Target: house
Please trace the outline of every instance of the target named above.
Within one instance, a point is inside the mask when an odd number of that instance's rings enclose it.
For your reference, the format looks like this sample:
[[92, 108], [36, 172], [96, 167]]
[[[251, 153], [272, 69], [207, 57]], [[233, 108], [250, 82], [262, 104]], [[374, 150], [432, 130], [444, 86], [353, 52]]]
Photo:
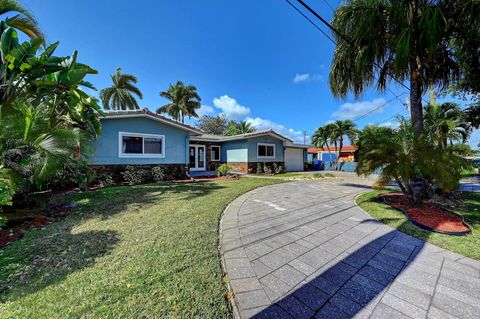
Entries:
[[[314, 148], [308, 148], [307, 153], [313, 155], [313, 160], [320, 160], [323, 162], [331, 162], [335, 161], [338, 152], [338, 148], [332, 147], [324, 147], [320, 148], [312, 147]], [[341, 152], [339, 156], [338, 162], [357, 162], [358, 152], [358, 146], [350, 146], [346, 145], [348, 146], [343, 146]]]
[[220, 164], [227, 163], [232, 167], [233, 172], [243, 173], [256, 172], [257, 163], [282, 164], [289, 171], [303, 171], [305, 166], [307, 146], [294, 143], [289, 139], [271, 130], [262, 131], [232, 136], [222, 136], [205, 134], [197, 128], [183, 124], [147, 110], [143, 110], [107, 112], [101, 119], [102, 125], [102, 132], [98, 139], [93, 142], [93, 153], [90, 158], [90, 165], [99, 173], [106, 173], [117, 176], [124, 170], [126, 165], [138, 165], [148, 167], [160, 165], [166, 168], [168, 178], [173, 179], [185, 178], [188, 173], [199, 175], [209, 172], [215, 171]]
[[[309, 154], [306, 156], [311, 156], [313, 160], [319, 160], [323, 163], [322, 165], [323, 169], [328, 170], [334, 169], [343, 171], [354, 172], [357, 166], [358, 156], [358, 147], [354, 146], [347, 146], [349, 145], [343, 146], [339, 155], [338, 152], [338, 148], [332, 147], [312, 148], [308, 148], [307, 153]], [[334, 164], [338, 153], [338, 163], [341, 163], [335, 167]]]

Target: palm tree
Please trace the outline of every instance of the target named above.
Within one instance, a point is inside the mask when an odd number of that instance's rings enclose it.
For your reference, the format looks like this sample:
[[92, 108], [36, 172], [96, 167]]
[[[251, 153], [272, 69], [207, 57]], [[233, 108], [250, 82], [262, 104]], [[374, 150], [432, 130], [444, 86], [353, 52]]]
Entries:
[[[354, 122], [350, 120], [338, 120], [332, 123], [331, 129], [331, 133], [330, 138], [334, 140], [335, 148], [337, 152], [335, 163], [336, 169], [337, 169], [338, 160], [340, 156], [343, 147], [344, 137], [347, 136], [350, 140], [353, 145], [357, 131], [356, 126]], [[337, 141], [338, 143], [338, 150], [337, 147]]]
[[156, 113], [166, 113], [178, 121], [184, 122], [186, 116], [190, 118], [193, 117], [198, 117], [196, 110], [201, 107], [201, 99], [197, 92], [196, 86], [190, 85], [185, 85], [182, 81], [177, 81], [174, 85], [170, 84], [169, 88], [165, 91], [161, 92], [160, 95], [171, 102], [157, 109]]
[[24, 33], [31, 38], [38, 38], [44, 41], [44, 35], [40, 29], [36, 20], [30, 12], [18, 3], [18, 1], [12, 0], [0, 0], [0, 16], [7, 14], [15, 14], [0, 23], [0, 35], [4, 32], [7, 27], [19, 30]]
[[[443, 89], [459, 77], [458, 65], [452, 55], [450, 38], [455, 37], [469, 36], [464, 33], [455, 32], [456, 22], [464, 9], [470, 6], [479, 10], [479, 3], [470, 1], [391, 0], [380, 1], [362, 0], [348, 0], [345, 5], [336, 9], [332, 24], [339, 34], [335, 33], [336, 47], [329, 78], [331, 88], [335, 96], [344, 97], [351, 91], [358, 97], [368, 87], [375, 82], [378, 89], [384, 92], [391, 77], [398, 82], [409, 81], [410, 97], [410, 111], [414, 134], [418, 138], [424, 130], [422, 100], [422, 96], [429, 85], [435, 85]], [[478, 25], [474, 20], [471, 25]]]
[[65, 166], [78, 161], [76, 154], [81, 153], [80, 147], [87, 147], [89, 139], [78, 129], [50, 125], [49, 115], [40, 107], [36, 107], [25, 102], [14, 102], [15, 113], [9, 114], [0, 121], [0, 167], [8, 173], [7, 177], [14, 181], [15, 191], [30, 191], [32, 186], [39, 188], [46, 183]]
[[240, 121], [238, 124], [238, 128], [239, 134], [243, 134], [255, 132], [256, 131], [254, 127], [252, 126], [250, 122], [244, 121]]
[[142, 100], [143, 96], [140, 90], [135, 85], [138, 81], [136, 76], [129, 74], [121, 73], [122, 69], [117, 67], [115, 74], [111, 75], [112, 82], [113, 82], [112, 86], [105, 88], [100, 91], [100, 96], [104, 109], [109, 110], [132, 110], [139, 109], [139, 106], [136, 97]]
[[425, 114], [425, 127], [426, 133], [431, 141], [442, 148], [446, 148], [448, 141], [452, 146], [454, 142], [465, 143], [469, 136], [470, 132], [470, 126], [466, 121], [464, 112], [454, 103], [445, 103], [441, 104], [430, 104], [426, 106], [424, 110]]
[[331, 149], [329, 143], [333, 140], [331, 140], [333, 128], [333, 124], [326, 124], [326, 125], [319, 127], [314, 133], [312, 137], [312, 144], [317, 147], [323, 149], [324, 145], [327, 149], [329, 154], [329, 159], [331, 160], [332, 158], [331, 153]]

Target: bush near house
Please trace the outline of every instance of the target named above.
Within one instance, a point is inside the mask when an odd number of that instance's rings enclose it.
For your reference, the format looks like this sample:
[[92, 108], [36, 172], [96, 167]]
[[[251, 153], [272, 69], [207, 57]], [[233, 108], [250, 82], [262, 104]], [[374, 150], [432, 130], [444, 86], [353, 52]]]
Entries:
[[217, 176], [227, 176], [229, 172], [232, 168], [231, 166], [225, 163], [218, 166], [217, 171]]

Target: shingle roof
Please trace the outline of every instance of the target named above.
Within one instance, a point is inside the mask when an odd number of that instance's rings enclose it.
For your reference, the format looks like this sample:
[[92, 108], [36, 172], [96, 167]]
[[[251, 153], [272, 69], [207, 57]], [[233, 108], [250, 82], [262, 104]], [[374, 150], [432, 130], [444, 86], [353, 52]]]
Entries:
[[139, 110], [132, 110], [112, 111], [108, 111], [104, 112], [105, 114], [104, 119], [118, 118], [129, 117], [149, 117], [153, 119], [173, 126], [178, 127], [199, 135], [203, 133], [201, 130], [192, 126], [185, 124], [179, 122], [153, 112], [152, 112], [145, 108]]
[[255, 131], [255, 132], [236, 135], [230, 136], [226, 136], [207, 134], [203, 134], [199, 136], [192, 137], [191, 139], [197, 141], [206, 141], [219, 142], [232, 141], [251, 138], [253, 137], [267, 135], [271, 135], [276, 137], [282, 140], [287, 141], [293, 143], [290, 139], [272, 130], [262, 130], [260, 131]]

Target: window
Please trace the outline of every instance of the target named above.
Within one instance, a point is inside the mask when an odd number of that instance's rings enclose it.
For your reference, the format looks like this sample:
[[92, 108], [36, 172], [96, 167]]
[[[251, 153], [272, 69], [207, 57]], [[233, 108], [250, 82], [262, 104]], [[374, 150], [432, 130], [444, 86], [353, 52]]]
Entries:
[[165, 137], [162, 135], [160, 135], [135, 133], [119, 132], [119, 157], [159, 157], [163, 158], [165, 149]]
[[211, 146], [211, 160], [214, 161], [220, 161], [221, 159], [220, 150], [220, 146]]
[[271, 144], [259, 143], [257, 145], [257, 157], [260, 158], [274, 158], [275, 156], [275, 144]]

